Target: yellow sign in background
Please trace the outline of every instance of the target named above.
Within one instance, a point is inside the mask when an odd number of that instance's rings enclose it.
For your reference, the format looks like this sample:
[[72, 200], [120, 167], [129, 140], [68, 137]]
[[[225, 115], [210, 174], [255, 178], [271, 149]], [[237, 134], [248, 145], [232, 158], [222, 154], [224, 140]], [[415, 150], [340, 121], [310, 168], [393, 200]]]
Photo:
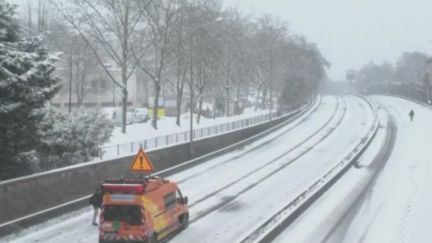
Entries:
[[[157, 118], [159, 119], [163, 117], [165, 117], [166, 111], [165, 113], [165, 108], [158, 108], [157, 114]], [[153, 110], [154, 109], [150, 108], [148, 110], [148, 115], [151, 117], [153, 117]]]

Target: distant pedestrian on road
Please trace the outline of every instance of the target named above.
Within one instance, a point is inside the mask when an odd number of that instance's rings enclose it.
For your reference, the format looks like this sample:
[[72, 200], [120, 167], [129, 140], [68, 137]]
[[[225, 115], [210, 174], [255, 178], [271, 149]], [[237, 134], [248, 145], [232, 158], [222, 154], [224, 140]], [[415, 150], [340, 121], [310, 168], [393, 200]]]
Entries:
[[413, 110], [410, 110], [409, 115], [411, 123], [412, 122], [415, 114]]
[[103, 194], [100, 188], [99, 186], [91, 197], [90, 196], [89, 203], [93, 206], [94, 212], [92, 220], [92, 225], [96, 226], [99, 224], [96, 222], [97, 218], [99, 209], [100, 208], [102, 204]]

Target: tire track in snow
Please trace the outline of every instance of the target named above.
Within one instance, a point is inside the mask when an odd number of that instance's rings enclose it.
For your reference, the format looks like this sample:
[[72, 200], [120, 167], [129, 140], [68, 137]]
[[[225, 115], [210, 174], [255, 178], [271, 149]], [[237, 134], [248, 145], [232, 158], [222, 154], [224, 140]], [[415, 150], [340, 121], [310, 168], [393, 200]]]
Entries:
[[[255, 182], [251, 184], [236, 194], [211, 207], [210, 209], [197, 213], [197, 216], [192, 219], [190, 223], [193, 223], [208, 215], [213, 212], [226, 206], [243, 194], [249, 191], [273, 175], [281, 171], [288, 166], [302, 157], [314, 148], [318, 144], [325, 140], [329, 135], [333, 133], [340, 124], [341, 124], [346, 113], [346, 103], [342, 109], [341, 109], [343, 113], [335, 125], [335, 126], [330, 128], [324, 136], [292, 159], [289, 160], [274, 170], [262, 177], [262, 179]], [[229, 188], [266, 167], [282, 158], [295, 149], [293, 148], [271, 160], [266, 164], [262, 166], [231, 183], [199, 199], [189, 206], [192, 208], [202, 202]], [[340, 101], [338, 97], [338, 104], [332, 116], [318, 131], [307, 138], [295, 147], [297, 148], [304, 144], [329, 125], [334, 118], [340, 106]]]
[[287, 133], [289, 132], [300, 125], [305, 121], [310, 118], [310, 117], [318, 108], [322, 103], [322, 100], [320, 99], [319, 103], [304, 117], [299, 120], [295, 120], [299, 117], [296, 116], [291, 119], [294, 122], [298, 122], [298, 123], [276, 136], [272, 138], [266, 140], [260, 143], [245, 150], [239, 154], [233, 157], [228, 158], [225, 160], [217, 164], [207, 168], [206, 169], [205, 171], [201, 171], [197, 173], [191, 175], [181, 180], [180, 180], [176, 182], [180, 184], [187, 181], [188, 181], [205, 173], [211, 173], [211, 171], [217, 168], [243, 156], [251, 152], [252, 151], [256, 150], [257, 147], [265, 146], [269, 143], [283, 136]]

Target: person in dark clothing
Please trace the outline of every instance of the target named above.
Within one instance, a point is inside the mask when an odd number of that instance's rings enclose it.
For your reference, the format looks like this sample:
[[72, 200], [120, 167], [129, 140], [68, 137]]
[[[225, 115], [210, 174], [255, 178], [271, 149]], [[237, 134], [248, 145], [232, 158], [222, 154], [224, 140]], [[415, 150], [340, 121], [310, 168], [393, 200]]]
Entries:
[[100, 208], [102, 204], [103, 194], [100, 188], [98, 187], [93, 195], [90, 197], [89, 202], [93, 207], [94, 211], [92, 222], [92, 225], [97, 226], [98, 224], [96, 221], [98, 214], [99, 208]]
[[412, 122], [415, 114], [413, 110], [412, 109], [409, 113], [410, 121]]

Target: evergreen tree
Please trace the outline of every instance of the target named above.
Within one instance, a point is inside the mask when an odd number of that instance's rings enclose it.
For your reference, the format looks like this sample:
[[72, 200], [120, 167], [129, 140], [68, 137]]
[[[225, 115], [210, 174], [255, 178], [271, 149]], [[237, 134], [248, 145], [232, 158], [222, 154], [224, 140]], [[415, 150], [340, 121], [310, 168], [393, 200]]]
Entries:
[[52, 55], [48, 55], [41, 38], [35, 37], [25, 40], [19, 40], [18, 35], [19, 31], [17, 23], [13, 16], [15, 14], [13, 6], [1, 0], [0, 1], [0, 117], [0, 179], [5, 179], [28, 173], [32, 166], [32, 162], [37, 162], [36, 146], [40, 143], [38, 133], [39, 126], [44, 116], [42, 109], [47, 101], [55, 95], [60, 88], [59, 79], [53, 76], [54, 66], [57, 57]]
[[3, 0], [0, 0], [0, 42], [14, 42], [18, 40], [18, 24], [15, 18], [14, 17], [16, 5], [12, 5], [7, 3]]
[[279, 102], [279, 109], [285, 111], [289, 111], [298, 107], [306, 102], [306, 97], [308, 97], [308, 91], [306, 88], [304, 79], [300, 77], [292, 76], [294, 77], [286, 78], [282, 84], [282, 89], [280, 93]]

